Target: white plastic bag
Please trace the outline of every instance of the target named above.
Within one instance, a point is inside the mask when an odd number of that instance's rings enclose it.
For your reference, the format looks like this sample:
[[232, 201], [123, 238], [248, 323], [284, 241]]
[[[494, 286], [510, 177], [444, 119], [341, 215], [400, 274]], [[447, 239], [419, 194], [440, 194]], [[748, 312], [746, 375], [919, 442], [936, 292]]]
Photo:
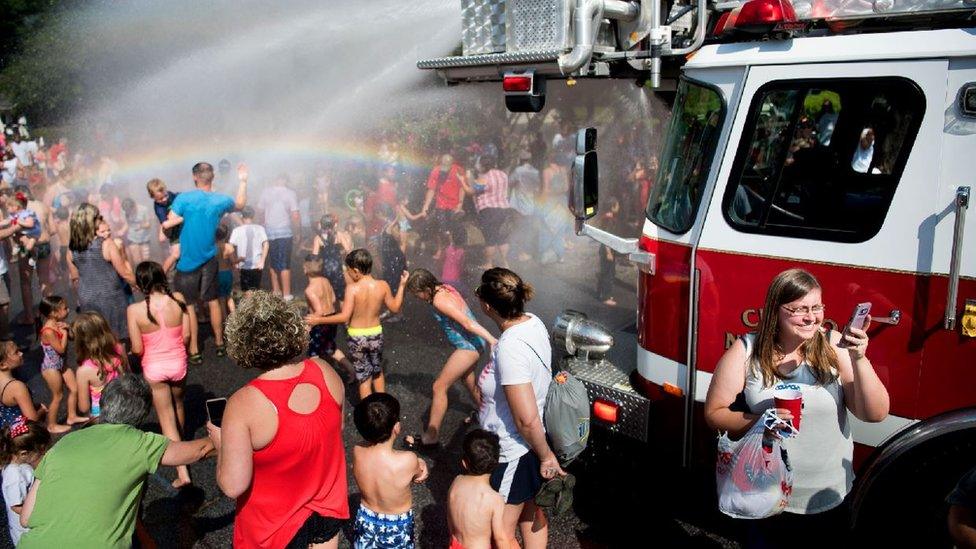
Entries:
[[738, 441], [731, 441], [725, 432], [718, 438], [718, 456], [716, 464], [716, 475], [719, 510], [730, 517], [744, 519], [761, 519], [781, 513], [787, 505], [792, 491], [793, 476], [786, 451], [778, 436], [767, 436], [764, 444], [764, 434], [767, 426], [786, 429], [788, 435], [790, 426], [778, 418], [773, 410], [767, 410], [759, 421]]

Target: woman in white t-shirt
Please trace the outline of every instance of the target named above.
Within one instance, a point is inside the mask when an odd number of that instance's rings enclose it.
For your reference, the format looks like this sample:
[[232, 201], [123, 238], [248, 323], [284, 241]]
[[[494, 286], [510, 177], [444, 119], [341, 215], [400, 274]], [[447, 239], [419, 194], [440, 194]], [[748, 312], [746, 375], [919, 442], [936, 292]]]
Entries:
[[[888, 415], [889, 395], [866, 354], [870, 316], [862, 329], [848, 327], [846, 334], [824, 329], [824, 308], [820, 284], [814, 276], [802, 269], [790, 269], [776, 276], [769, 287], [757, 332], [743, 336], [725, 352], [715, 369], [705, 402], [705, 420], [711, 428], [727, 432], [734, 438], [746, 433], [765, 410], [774, 406], [773, 393], [780, 389], [800, 390], [802, 397], [802, 426], [797, 436], [784, 441], [794, 473], [791, 499], [784, 513], [767, 519], [749, 521], [748, 547], [775, 547], [791, 545], [790, 540], [804, 539], [811, 546], [834, 543], [847, 527], [845, 499], [853, 483], [853, 441], [848, 413], [865, 422], [880, 422]], [[733, 405], [740, 393], [749, 411], [742, 411]], [[794, 416], [786, 409], [776, 409], [780, 418], [791, 421]]]
[[500, 452], [499, 465], [490, 477], [491, 485], [506, 499], [504, 522], [507, 534], [514, 542], [516, 526], [520, 528], [526, 549], [542, 548], [547, 545], [548, 523], [544, 514], [533, 499], [546, 479], [565, 475], [547, 441], [542, 419], [545, 400], [551, 379], [551, 349], [547, 329], [539, 318], [524, 311], [525, 302], [531, 299], [534, 290], [515, 273], [503, 267], [486, 270], [476, 291], [484, 311], [499, 327], [501, 334], [491, 354], [491, 358], [479, 377], [478, 384], [482, 397], [478, 420], [484, 429], [500, 436]]

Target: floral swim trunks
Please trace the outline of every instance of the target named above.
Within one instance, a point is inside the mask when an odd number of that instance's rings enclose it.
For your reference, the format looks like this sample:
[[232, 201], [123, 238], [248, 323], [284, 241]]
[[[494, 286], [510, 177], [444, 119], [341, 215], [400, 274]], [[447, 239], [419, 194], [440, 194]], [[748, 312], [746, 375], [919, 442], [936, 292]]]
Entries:
[[349, 352], [349, 357], [355, 369], [357, 382], [363, 382], [383, 372], [381, 368], [383, 349], [383, 337], [381, 325], [371, 328], [349, 328], [347, 344]]

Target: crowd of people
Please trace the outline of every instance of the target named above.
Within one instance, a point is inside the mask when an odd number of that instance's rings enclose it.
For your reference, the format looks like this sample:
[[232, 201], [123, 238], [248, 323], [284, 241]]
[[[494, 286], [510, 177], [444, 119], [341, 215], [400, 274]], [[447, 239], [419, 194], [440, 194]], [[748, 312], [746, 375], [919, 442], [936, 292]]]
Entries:
[[[16, 130], [2, 149], [15, 160], [4, 166], [3, 207], [9, 217], [1, 229], [3, 266], [17, 262], [24, 307], [16, 323], [33, 327], [41, 353], [40, 371], [50, 394], [47, 404], [36, 404], [26, 384], [12, 374], [24, 361], [24, 346], [4, 338], [0, 371], [0, 459], [4, 459], [4, 493], [12, 539], [19, 546], [48, 546], [60, 542], [89, 546], [126, 547], [136, 538], [150, 544], [136, 513], [147, 477], [161, 465], [175, 467], [174, 489], [193, 483], [187, 465], [214, 454], [220, 490], [239, 501], [234, 530], [235, 547], [334, 546], [342, 523], [353, 517], [357, 547], [414, 546], [410, 486], [427, 478], [427, 464], [413, 452], [438, 445], [450, 387], [461, 379], [479, 409], [467, 422], [480, 424], [464, 441], [463, 475], [451, 486], [449, 518], [453, 547], [515, 546], [517, 528], [527, 548], [546, 546], [546, 516], [534, 500], [544, 482], [565, 475], [547, 442], [540, 418], [552, 369], [546, 326], [523, 308], [533, 290], [507, 267], [510, 259], [562, 261], [566, 242], [571, 219], [562, 210], [569, 174], [554, 161], [539, 171], [525, 156], [511, 172], [502, 171], [497, 151], [470, 150], [464, 166], [446, 153], [426, 176], [421, 203], [413, 203], [401, 182], [406, 176], [392, 150], [374, 185], [341, 193], [326, 171], [318, 172], [315, 196], [301, 195], [283, 172], [259, 193], [249, 193], [249, 167], [239, 164], [235, 196], [214, 192], [216, 174], [230, 172], [230, 165], [201, 162], [192, 167], [193, 190], [177, 192], [158, 177], [146, 182], [144, 198], [112, 180], [114, 162], [71, 155], [64, 140], [51, 150], [36, 141], [23, 155], [18, 144], [29, 138]], [[383, 322], [397, 322], [406, 294], [428, 303], [454, 351], [436, 379], [427, 427], [395, 448], [400, 432], [398, 399], [387, 392], [383, 369]], [[211, 336], [215, 356], [229, 355], [239, 366], [263, 372], [229, 398], [220, 426], [208, 422], [209, 437], [185, 442], [184, 386], [189, 366], [203, 363], [202, 346]], [[356, 385], [355, 424], [363, 440], [354, 450], [353, 472], [363, 499], [359, 509], [350, 514], [342, 429], [346, 383]], [[476, 292], [482, 309], [503, 334], [497, 338], [478, 322], [461, 291], [472, 268], [484, 272]], [[407, 271], [407, 256], [428, 253], [433, 268]], [[87, 465], [103, 452], [124, 454], [112, 467]], [[483, 255], [469, 256], [472, 226], [484, 242]], [[162, 434], [140, 431], [152, 408]], [[9, 337], [9, 294], [3, 298], [3, 337]], [[67, 520], [57, 518], [74, 503], [86, 509]], [[517, 228], [525, 236], [510, 251], [508, 235]], [[490, 354], [490, 366], [477, 375], [478, 360]], [[338, 326], [345, 326], [344, 349], [337, 344]], [[305, 277], [291, 277], [294, 264], [300, 264]], [[518, 210], [509, 201], [518, 194]]]

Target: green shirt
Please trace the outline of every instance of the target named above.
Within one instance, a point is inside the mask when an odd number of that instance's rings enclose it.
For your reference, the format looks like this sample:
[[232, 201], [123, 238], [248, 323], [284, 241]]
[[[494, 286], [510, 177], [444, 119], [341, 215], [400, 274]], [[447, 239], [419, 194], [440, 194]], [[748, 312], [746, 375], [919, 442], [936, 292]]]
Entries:
[[152, 433], [147, 433], [127, 425], [100, 424], [66, 435], [44, 457], [35, 472], [35, 478], [41, 481], [36, 498], [35, 506], [29, 520], [29, 531], [22, 536], [19, 547], [28, 548], [130, 548], [138, 507], [147, 475], [155, 472], [169, 443], [166, 437]]

